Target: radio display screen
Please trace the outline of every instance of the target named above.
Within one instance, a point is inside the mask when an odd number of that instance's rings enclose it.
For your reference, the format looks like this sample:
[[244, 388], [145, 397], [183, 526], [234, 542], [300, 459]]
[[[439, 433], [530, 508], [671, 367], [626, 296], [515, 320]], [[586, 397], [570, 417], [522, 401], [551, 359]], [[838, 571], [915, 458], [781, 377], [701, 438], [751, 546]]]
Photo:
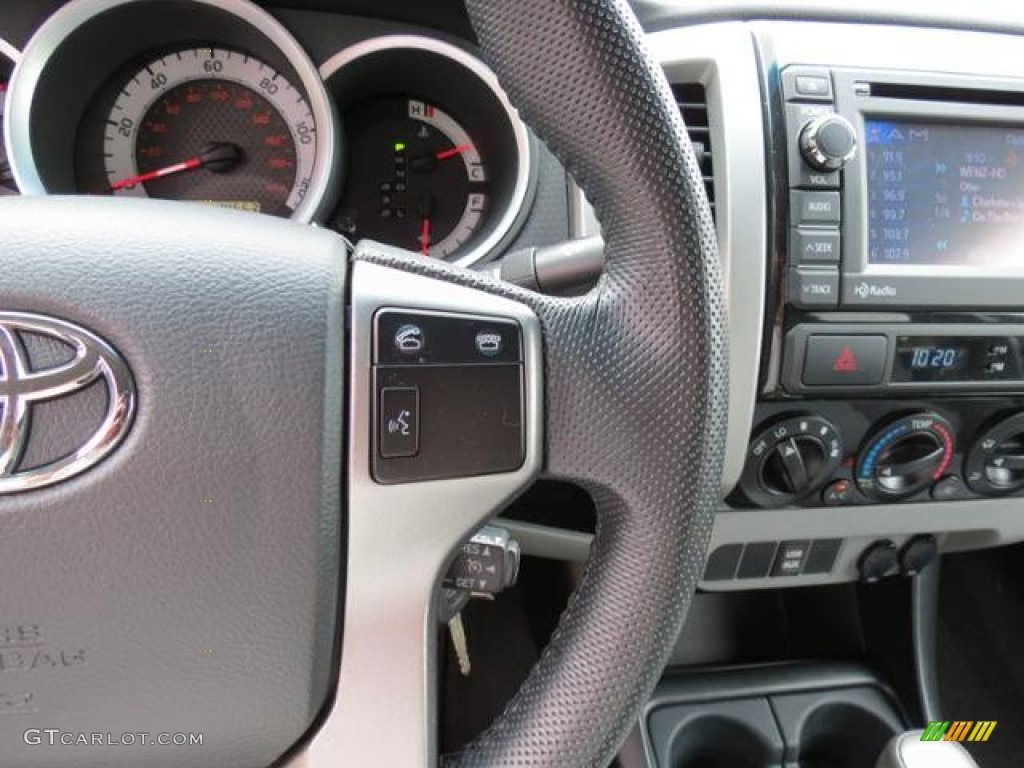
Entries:
[[992, 270], [1002, 267], [1024, 268], [1024, 128], [984, 125], [956, 125], [928, 122], [910, 122], [865, 118], [868, 205], [869, 263], [883, 265], [975, 267]]

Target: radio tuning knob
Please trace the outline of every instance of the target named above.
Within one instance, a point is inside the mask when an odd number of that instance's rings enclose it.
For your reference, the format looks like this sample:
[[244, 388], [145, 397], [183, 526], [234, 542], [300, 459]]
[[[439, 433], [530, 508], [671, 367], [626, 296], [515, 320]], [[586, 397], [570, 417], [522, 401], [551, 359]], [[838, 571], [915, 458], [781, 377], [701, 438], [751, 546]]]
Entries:
[[856, 155], [857, 139], [854, 127], [847, 119], [837, 114], [826, 114], [809, 121], [802, 129], [799, 136], [799, 146], [802, 156], [806, 163], [817, 170], [827, 172], [836, 171], [842, 168]]

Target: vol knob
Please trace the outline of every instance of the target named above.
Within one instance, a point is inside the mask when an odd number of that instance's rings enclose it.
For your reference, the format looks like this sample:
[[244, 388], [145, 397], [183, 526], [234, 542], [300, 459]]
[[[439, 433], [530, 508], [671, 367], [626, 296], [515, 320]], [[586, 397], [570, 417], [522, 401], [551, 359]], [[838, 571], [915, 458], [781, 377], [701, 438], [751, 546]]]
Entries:
[[841, 169], [855, 156], [857, 147], [856, 133], [852, 124], [845, 118], [837, 114], [826, 114], [809, 121], [800, 132], [799, 141], [799, 148], [806, 163], [817, 170], [829, 172]]

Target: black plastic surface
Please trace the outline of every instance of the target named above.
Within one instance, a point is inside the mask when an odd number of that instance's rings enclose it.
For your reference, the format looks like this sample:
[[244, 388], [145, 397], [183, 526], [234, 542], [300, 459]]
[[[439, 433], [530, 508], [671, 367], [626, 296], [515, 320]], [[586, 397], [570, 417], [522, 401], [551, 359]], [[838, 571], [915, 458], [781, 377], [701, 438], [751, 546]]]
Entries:
[[[935, 411], [949, 423], [954, 443], [954, 452], [946, 470], [936, 482], [941, 484], [949, 476], [959, 477], [964, 483], [956, 495], [957, 500], [984, 497], [969, 485], [971, 474], [982, 470], [965, 462], [968, 451], [985, 439], [989, 426], [1024, 410], [1024, 398], [1017, 396], [959, 396], [955, 397], [864, 399], [806, 399], [758, 403], [755, 410], [755, 434], [796, 414], [816, 414], [834, 424], [842, 438], [843, 461], [829, 478], [830, 484], [820, 493], [796, 502], [797, 506], [816, 507], [828, 505], [851, 506], [874, 503], [858, 489], [854, 480], [855, 463], [867, 447], [867, 440], [878, 428], [908, 414], [920, 411]], [[933, 484], [910, 496], [896, 501], [907, 503], [954, 500], [944, 494], [932, 495]], [[751, 506], [751, 501], [737, 492], [730, 496], [729, 502], [738, 506]], [[839, 498], [830, 493], [836, 482], [846, 482], [845, 491]]]
[[[372, 459], [374, 477], [381, 483], [407, 482], [477, 475], [516, 470], [522, 465], [525, 455], [522, 418], [523, 378], [522, 366], [514, 363], [496, 365], [379, 367], [375, 369], [375, 386], [378, 393], [390, 388], [415, 388], [419, 396], [419, 450], [414, 455], [384, 459], [379, 440]], [[379, 413], [375, 421], [386, 432], [383, 415]]]
[[813, 663], [799, 663], [675, 673], [659, 684], [642, 721], [649, 748], [655, 759], [654, 768], [696, 768], [701, 765], [727, 768], [871, 768], [888, 739], [905, 728], [906, 722], [887, 690], [873, 674], [856, 665]]
[[813, 541], [805, 563], [803, 572], [805, 575], [826, 574], [831, 572], [833, 568], [840, 549], [842, 545], [842, 539], [823, 539]]
[[807, 693], [772, 696], [770, 700], [787, 747], [787, 759], [801, 768], [871, 768], [891, 737], [904, 730], [904, 723], [890, 700], [875, 687], [859, 687]]
[[743, 554], [737, 574], [737, 578], [741, 579], [754, 578], [763, 578], [768, 576], [774, 561], [777, 546], [777, 542], [759, 542], [745, 545]]
[[785, 748], [769, 702], [763, 697], [684, 705], [672, 705], [651, 711], [646, 722], [654, 752], [656, 766], [667, 768], [763, 768], [780, 764]]
[[[520, 331], [516, 323], [496, 318], [482, 318], [437, 314], [390, 311], [381, 311], [377, 316], [376, 362], [380, 365], [466, 365], [522, 362], [522, 355]], [[397, 338], [402, 329], [419, 328], [422, 349], [416, 349], [403, 345]]]
[[736, 573], [743, 550], [743, 544], [730, 544], [718, 547], [709, 555], [703, 578], [706, 581], [729, 580], [735, 577]]

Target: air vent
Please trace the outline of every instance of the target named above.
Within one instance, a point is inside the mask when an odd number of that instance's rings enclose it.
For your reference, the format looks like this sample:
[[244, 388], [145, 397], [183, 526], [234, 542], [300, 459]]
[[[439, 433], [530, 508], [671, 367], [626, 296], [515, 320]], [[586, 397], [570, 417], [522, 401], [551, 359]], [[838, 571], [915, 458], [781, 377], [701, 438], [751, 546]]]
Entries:
[[701, 83], [676, 83], [671, 86], [699, 162], [706, 192], [713, 214], [715, 210], [715, 198], [713, 174], [711, 135], [705, 89]]

